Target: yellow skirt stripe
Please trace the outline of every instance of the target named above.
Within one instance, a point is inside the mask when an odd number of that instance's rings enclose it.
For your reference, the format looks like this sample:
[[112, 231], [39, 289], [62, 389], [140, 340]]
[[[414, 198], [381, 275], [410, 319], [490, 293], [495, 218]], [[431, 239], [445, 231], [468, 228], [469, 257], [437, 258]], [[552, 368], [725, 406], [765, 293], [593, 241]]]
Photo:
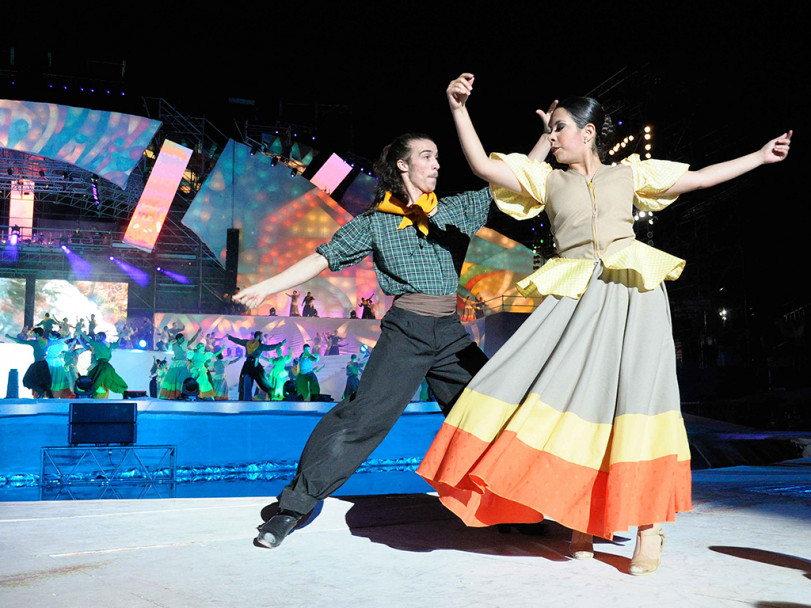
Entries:
[[521, 442], [534, 449], [546, 452], [572, 463], [597, 470], [607, 471], [611, 464], [646, 461], [676, 454], [678, 461], [690, 460], [689, 447], [682, 417], [679, 411], [669, 411], [655, 415], [627, 414], [616, 417], [613, 424], [600, 424], [587, 421], [570, 412], [561, 413], [542, 401], [538, 395], [530, 394], [522, 405], [512, 404], [466, 389], [463, 398], [466, 408], [453, 408], [445, 423], [473, 435], [489, 446], [502, 432], [513, 431]]

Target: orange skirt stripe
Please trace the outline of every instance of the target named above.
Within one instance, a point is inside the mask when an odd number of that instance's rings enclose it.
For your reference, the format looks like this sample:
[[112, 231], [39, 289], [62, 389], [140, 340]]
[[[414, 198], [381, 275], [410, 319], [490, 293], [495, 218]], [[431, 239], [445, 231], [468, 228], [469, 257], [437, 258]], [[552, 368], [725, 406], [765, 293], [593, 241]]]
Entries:
[[428, 455], [417, 472], [439, 492], [442, 502], [469, 526], [486, 526], [504, 522], [529, 523], [540, 521], [546, 516], [567, 527], [610, 539], [614, 533], [634, 526], [675, 520], [675, 512], [691, 510], [691, 473], [689, 460], [679, 460], [675, 454], [650, 460], [612, 464], [606, 472], [572, 463], [552, 454], [527, 446], [511, 431], [504, 432], [492, 443], [485, 442], [473, 435], [445, 424], [440, 430]]

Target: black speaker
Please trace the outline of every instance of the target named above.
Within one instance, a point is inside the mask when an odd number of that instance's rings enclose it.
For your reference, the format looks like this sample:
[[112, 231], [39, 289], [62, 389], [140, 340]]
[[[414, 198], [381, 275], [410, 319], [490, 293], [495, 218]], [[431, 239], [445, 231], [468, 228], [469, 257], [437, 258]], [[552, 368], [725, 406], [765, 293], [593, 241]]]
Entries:
[[225, 276], [225, 292], [232, 294], [236, 291], [237, 284], [240, 230], [233, 228], [228, 228], [226, 235], [226, 253]]
[[136, 437], [137, 403], [132, 402], [122, 403], [71, 403], [69, 411], [69, 432], [68, 441], [69, 445], [90, 444], [115, 444], [130, 445], [135, 443]]

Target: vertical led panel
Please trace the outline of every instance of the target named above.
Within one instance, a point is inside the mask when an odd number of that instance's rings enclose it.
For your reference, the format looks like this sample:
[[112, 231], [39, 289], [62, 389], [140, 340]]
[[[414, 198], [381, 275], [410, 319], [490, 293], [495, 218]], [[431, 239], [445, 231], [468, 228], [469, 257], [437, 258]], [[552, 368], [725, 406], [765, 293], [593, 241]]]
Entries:
[[123, 242], [148, 252], [152, 251], [191, 156], [192, 150], [167, 140], [163, 144], [155, 164], [123, 238]]
[[318, 187], [328, 193], [332, 193], [351, 171], [352, 167], [337, 155], [333, 153], [317, 172], [313, 176], [310, 181]]
[[11, 228], [15, 226], [19, 227], [19, 234], [21, 239], [30, 239], [32, 235], [34, 200], [34, 186], [33, 182], [20, 180], [14, 183], [10, 192], [9, 201], [9, 233], [11, 232]]

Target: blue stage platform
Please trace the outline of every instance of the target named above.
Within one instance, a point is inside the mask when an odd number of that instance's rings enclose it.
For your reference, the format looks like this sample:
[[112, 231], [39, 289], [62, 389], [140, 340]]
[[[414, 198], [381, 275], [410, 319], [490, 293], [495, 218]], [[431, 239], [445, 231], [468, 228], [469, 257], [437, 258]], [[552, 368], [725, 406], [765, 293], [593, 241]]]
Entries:
[[[177, 484], [143, 493], [143, 497], [270, 496], [276, 494], [293, 476], [300, 453], [315, 424], [335, 403], [259, 402], [190, 402], [137, 399], [137, 436], [135, 446], [176, 446]], [[5, 399], [0, 405], [0, 501], [114, 497], [137, 497], [126, 484], [117, 490], [100, 494], [98, 486], [81, 482], [66, 493], [53, 488], [45, 492], [39, 483], [43, 447], [68, 447], [68, 417], [71, 400]], [[431, 490], [414, 472], [444, 419], [435, 403], [411, 403], [390, 434], [338, 494], [345, 495], [417, 493]]]

